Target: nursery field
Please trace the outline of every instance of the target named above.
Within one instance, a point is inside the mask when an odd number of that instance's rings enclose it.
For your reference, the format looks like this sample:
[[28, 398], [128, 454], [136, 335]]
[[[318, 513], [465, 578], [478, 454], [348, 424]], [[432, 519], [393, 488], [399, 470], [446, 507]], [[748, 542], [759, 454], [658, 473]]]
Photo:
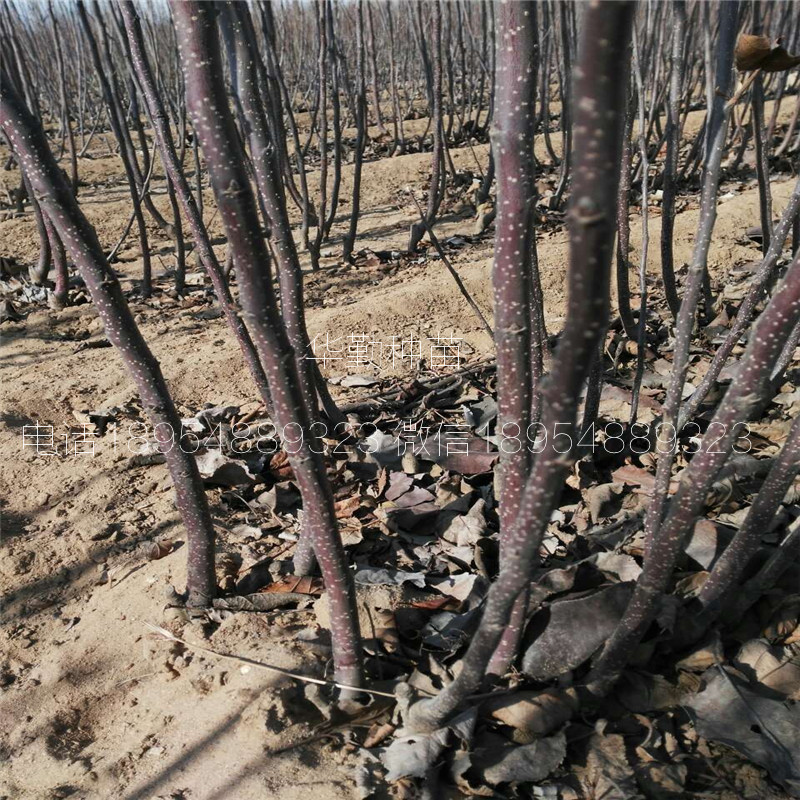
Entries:
[[141, 2], [32, 4], [3, 0], [0, 15], [0, 241], [0, 800], [342, 798], [787, 798], [800, 796], [800, 422], [800, 263], [799, 6], [773, 2], [338, 2], [294, 3]]

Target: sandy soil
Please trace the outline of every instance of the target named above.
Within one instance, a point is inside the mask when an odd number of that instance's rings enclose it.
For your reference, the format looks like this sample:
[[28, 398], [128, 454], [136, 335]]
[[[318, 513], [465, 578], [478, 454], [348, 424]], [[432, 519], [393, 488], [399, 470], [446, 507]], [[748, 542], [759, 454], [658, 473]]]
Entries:
[[[166, 586], [183, 587], [183, 550], [153, 562], [142, 556], [141, 544], [166, 535], [180, 542], [182, 533], [163, 466], [129, 467], [127, 454], [104, 437], [93, 455], [43, 456], [23, 447], [23, 426], [53, 424], [58, 434], [79, 421], [81, 411], [130, 403], [135, 394], [116, 354], [110, 349], [78, 349], [82, 342], [102, 338], [102, 328], [89, 304], [57, 312], [41, 309], [2, 329], [0, 446], [3, 529], [0, 568], [0, 688], [0, 797], [37, 800], [62, 797], [199, 800], [354, 796], [354, 756], [337, 745], [320, 740], [274, 755], [268, 749], [305, 737], [319, 718], [293, 681], [189, 652], [151, 635], [144, 623], [163, 623]], [[307, 277], [311, 336], [366, 334], [385, 343], [393, 336], [446, 334], [464, 339], [464, 354], [490, 354], [491, 343], [439, 260], [422, 258], [385, 271], [365, 266], [331, 266]], [[222, 320], [202, 318], [210, 306], [172, 300], [162, 292], [148, 303], [136, 302], [134, 310], [182, 412], [189, 415], [205, 404], [247, 404], [256, 398], [236, 346]], [[415, 212], [404, 189], [423, 190], [430, 156], [419, 153], [366, 164], [358, 248], [403, 249]], [[210, 639], [213, 647], [285, 667], [322, 675], [327, 657], [298, 641], [296, 634], [314, 623], [313, 612], [305, 610], [250, 617], [243, 613], [223, 623]], [[91, 159], [81, 161], [81, 204], [106, 245], [116, 242], [130, 210], [118, 162], [99, 141]], [[759, 258], [757, 248], [742, 235], [758, 221], [757, 193], [751, 180], [725, 184], [711, 254], [711, 269], [718, 287], [733, 266]], [[564, 311], [567, 240], [562, 226], [544, 228], [538, 242], [549, 330], [557, 331]], [[491, 235], [452, 251], [452, 261], [478, 305], [491, 316]], [[0, 221], [0, 253], [26, 265], [37, 256], [37, 237], [31, 217]], [[682, 198], [675, 239], [676, 264], [688, 260], [698, 217], [696, 194]], [[473, 210], [456, 197], [436, 230], [441, 238], [472, 233]], [[208, 494], [219, 525], [221, 551], [238, 548], [219, 491]], [[656, 204], [651, 209], [649, 271], [657, 283], [660, 218]], [[453, 150], [456, 167], [475, 170], [475, 156], [484, 165], [488, 146]], [[119, 266], [130, 288], [141, 272], [132, 238]], [[773, 188], [776, 217], [794, 185], [788, 175], [776, 175]], [[165, 266], [171, 266], [170, 244], [153, 229], [153, 242]], [[639, 221], [634, 216], [632, 264], [638, 263]], [[335, 236], [323, 263], [334, 265], [340, 244]], [[168, 210], [160, 179], [155, 181], [158, 207]], [[104, 567], [115, 568], [115, 584], [100, 583]], [[348, 215], [345, 204], [334, 232], [341, 236]], [[343, 194], [347, 196], [352, 167], [345, 167]], [[212, 236], [222, 235], [218, 218], [210, 222]], [[325, 371], [339, 377], [349, 370], [335, 365]], [[693, 113], [689, 128], [696, 131], [701, 115]], [[188, 636], [199, 642], [200, 630], [189, 627]], [[209, 194], [205, 218], [214, 215]]]

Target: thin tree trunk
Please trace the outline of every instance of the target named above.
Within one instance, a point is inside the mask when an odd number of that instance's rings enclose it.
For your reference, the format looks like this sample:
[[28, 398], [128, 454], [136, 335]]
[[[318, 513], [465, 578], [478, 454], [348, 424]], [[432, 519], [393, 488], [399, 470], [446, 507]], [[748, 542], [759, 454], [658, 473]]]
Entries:
[[673, 246], [679, 146], [680, 146], [680, 112], [681, 94], [684, 78], [684, 57], [686, 18], [685, 0], [673, 0], [673, 38], [671, 54], [669, 89], [669, 100], [667, 105], [666, 142], [666, 150], [663, 174], [663, 185], [661, 243], [662, 276], [667, 304], [673, 317], [677, 318], [680, 302], [675, 283]]
[[762, 253], [768, 252], [772, 233], [772, 201], [769, 176], [769, 143], [764, 126], [764, 100], [763, 77], [760, 73], [754, 83], [752, 90], [752, 131], [755, 147], [755, 156], [759, 197], [759, 207], [762, 231]]
[[55, 47], [57, 68], [59, 77], [59, 91], [61, 100], [63, 125], [66, 133], [70, 162], [70, 179], [73, 192], [77, 197], [79, 182], [78, 178], [77, 159], [73, 130], [71, 125], [69, 99], [66, 84], [65, 68], [61, 43], [61, 35], [58, 30], [52, 2], [48, 1], [48, 9]]
[[125, 145], [125, 121], [118, 116], [118, 107], [114, 97], [89, 19], [83, 1], [79, 0], [76, 6], [78, 17], [89, 45], [90, 54], [99, 80], [106, 105], [111, 126], [120, 147], [120, 154], [128, 181], [134, 217], [137, 224], [142, 261], [142, 296], [149, 297], [152, 292], [152, 273], [148, 238], [139, 191], [133, 167]]
[[570, 256], [567, 317], [546, 387], [542, 389], [543, 426], [549, 435], [546, 447], [538, 454], [520, 500], [517, 521], [505, 536], [505, 556], [498, 576], [489, 591], [479, 627], [471, 639], [458, 676], [434, 698], [417, 702], [407, 710], [406, 728], [416, 731], [435, 731], [482, 682], [490, 660], [507, 625], [516, 599], [526, 586], [537, 560], [542, 535], [563, 488], [565, 475], [575, 456], [574, 445], [579, 397], [608, 318], [610, 270], [615, 228], [613, 210], [608, 208], [607, 197], [614, 196], [619, 175], [619, 155], [624, 116], [626, 63], [633, 12], [633, 3], [591, 4], [586, 11], [578, 68], [575, 73], [575, 157], [570, 219]]
[[126, 302], [119, 282], [106, 260], [95, 232], [84, 216], [49, 149], [41, 127], [24, 107], [13, 89], [5, 72], [0, 74], [0, 122], [21, 159], [21, 166], [29, 176], [34, 189], [83, 278], [105, 327], [106, 335], [118, 351], [138, 389], [144, 407], [166, 459], [176, 494], [176, 504], [186, 529], [188, 541], [187, 603], [192, 606], [208, 606], [216, 593], [214, 566], [214, 532], [201, 478], [194, 457], [185, 449], [181, 419], [172, 401], [158, 363], [144, 341]]
[[68, 290], [68, 265], [64, 246], [58, 233], [49, 217], [45, 217], [45, 222], [52, 255], [55, 277], [55, 285], [53, 295], [53, 300], [56, 307], [62, 308], [67, 304]]
[[[441, 0], [433, 0], [433, 23], [432, 34], [433, 44], [432, 87], [432, 113], [433, 143], [431, 161], [431, 175], [425, 219], [428, 225], [433, 226], [443, 195], [443, 160], [442, 87], [442, 23]], [[416, 221], [411, 227], [407, 251], [415, 253], [425, 231], [425, 224]], [[423, 43], [425, 36], [420, 32]]]
[[33, 283], [42, 284], [47, 280], [52, 260], [50, 241], [47, 231], [46, 216], [36, 195], [32, 188], [29, 176], [21, 170], [22, 179], [32, 210], [39, 240], [39, 254], [36, 266], [30, 268], [30, 277]]
[[261, 398], [268, 409], [273, 408], [267, 378], [249, 333], [236, 307], [202, 219], [202, 215], [179, 163], [164, 107], [156, 88], [151, 69], [147, 59], [140, 25], [134, 3], [127, 0], [120, 5], [131, 50], [132, 63], [140, 82], [163, 165], [181, 203], [196, 245], [201, 263], [207, 271], [222, 311], [243, 353], [245, 361]]
[[616, 215], [617, 227], [616, 270], [617, 304], [625, 335], [633, 341], [636, 336], [636, 326], [631, 307], [629, 275], [630, 229], [630, 197], [632, 177], [631, 164], [632, 154], [633, 101], [631, 97], [626, 104], [625, 121], [622, 144], [619, 184], [618, 182]]
[[[344, 239], [342, 257], [346, 261], [351, 259], [354, 249], [360, 211], [361, 181], [365, 143], [367, 134], [367, 121], [366, 117], [367, 107], [365, 76], [365, 52], [364, 41], [363, 0], [357, 0], [357, 20], [356, 37], [357, 63], [356, 126], [357, 132], [354, 155], [353, 188], [352, 201], [348, 231]], [[380, 116], [378, 111], [378, 120], [381, 127]], [[377, 107], [377, 88], [376, 91], [376, 109]]]
[[344, 420], [329, 394], [326, 384], [315, 361], [305, 322], [302, 273], [286, 208], [286, 200], [277, 163], [277, 154], [268, 127], [267, 117], [257, 87], [264, 84], [263, 77], [264, 69], [257, 53], [254, 28], [245, 4], [229, 6], [234, 15], [233, 34], [239, 75], [237, 96], [246, 121], [259, 196], [266, 211], [277, 261], [280, 290], [280, 307], [294, 353], [301, 388], [305, 402], [314, 421], [318, 418], [317, 392], [329, 418], [338, 422]]
[[640, 297], [638, 318], [636, 370], [632, 389], [631, 408], [628, 427], [633, 427], [637, 420], [639, 398], [643, 376], [647, 329], [646, 324], [648, 293], [647, 280], [647, 270], [649, 243], [649, 221], [648, 212], [649, 190], [649, 165], [647, 148], [646, 119], [646, 101], [643, 72], [645, 68], [636, 30], [634, 26], [633, 37], [633, 71], [638, 107], [638, 133], [641, 173], [641, 222], [642, 232], [639, 271], [639, 285]]
[[275, 420], [279, 430], [297, 429], [303, 436], [289, 457], [303, 497], [307, 530], [328, 591], [336, 681], [355, 687], [362, 682], [362, 661], [352, 576], [346, 566], [333, 505], [333, 498], [307, 407], [302, 396], [290, 342], [278, 310], [269, 272], [269, 256], [262, 236], [253, 232], [259, 229], [257, 207], [244, 166], [244, 158], [228, 104], [222, 77], [223, 73], [214, 18], [217, 11], [215, 4], [174, 1], [171, 7], [179, 43], [187, 93], [187, 107], [202, 143], [220, 215], [234, 255], [243, 313], [269, 377]]
[[372, 3], [368, 0], [366, 8], [368, 39], [367, 43], [369, 54], [371, 78], [371, 87], [375, 118], [375, 123], [381, 134], [387, 133], [382, 117], [380, 105], [380, 94], [378, 86], [378, 72], [376, 54], [375, 33]]
[[[717, 213], [717, 194], [722, 156], [727, 135], [728, 110], [725, 105], [732, 86], [733, 51], [738, 21], [738, 0], [732, 0], [722, 5], [716, 68], [716, 82], [718, 89], [709, 118], [709, 132], [704, 181], [701, 198], [700, 217], [686, 287], [676, 323], [672, 374], [663, 406], [661, 426], [670, 426], [676, 438], [680, 429], [678, 415], [688, 364], [689, 349], [704, 280], [707, 274], [708, 253]], [[648, 507], [645, 521], [646, 553], [658, 537], [669, 485], [674, 455], [673, 448], [659, 454], [652, 500]]]
[[[499, 466], [495, 485], [499, 488], [500, 560], [504, 561], [504, 540], [517, 518], [521, 496], [528, 475], [531, 459], [527, 442], [533, 391], [531, 365], [531, 241], [534, 237], [533, 215], [536, 190], [532, 154], [535, 126], [535, 65], [538, 47], [535, 3], [510, 0], [495, 7], [497, 42], [496, 75], [496, 109], [492, 134], [492, 142], [497, 178], [498, 203], [492, 280], [494, 292], [494, 336], [497, 364], [498, 435], [501, 441]], [[503, 675], [516, 655], [525, 620], [528, 593], [524, 591], [517, 600], [507, 627], [487, 670], [490, 675]]]

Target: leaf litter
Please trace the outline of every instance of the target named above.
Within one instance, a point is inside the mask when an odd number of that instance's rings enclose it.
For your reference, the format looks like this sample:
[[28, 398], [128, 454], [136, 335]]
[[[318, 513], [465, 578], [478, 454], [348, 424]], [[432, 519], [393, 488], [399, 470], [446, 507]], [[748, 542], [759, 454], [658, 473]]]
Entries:
[[[797, 792], [795, 703], [800, 685], [796, 639], [798, 607], [790, 603], [795, 568], [739, 622], [718, 628], [713, 641], [673, 657], [665, 645], [681, 605], [690, 602], [743, 519], [788, 428], [785, 419], [796, 407], [792, 384], [755, 430], [751, 453], [733, 458], [709, 497], [705, 517], [697, 522], [675, 580], [677, 593], [664, 608], [654, 634], [646, 640], [615, 690], [600, 705], [594, 727], [572, 719], [562, 699], [578, 689], [592, 658], [615, 627], [642, 568], [641, 518], [654, 481], [655, 459], [623, 447], [618, 454], [599, 448], [577, 463], [543, 541], [542, 564], [532, 580], [524, 645], [506, 685], [432, 735], [403, 736], [402, 717], [388, 710], [364, 731], [361, 785], [366, 798], [378, 780], [388, 780], [400, 794], [435, 770], [437, 778], [473, 796], [524, 796], [524, 787], [534, 785], [536, 797], [678, 797], [707, 792], [710, 785], [735, 785], [743, 757], [754, 764], [745, 794], [767, 796], [778, 785], [791, 794]], [[493, 365], [484, 363], [458, 382], [427, 389], [421, 380], [400, 409], [392, 398], [405, 397], [397, 386], [386, 386], [357, 414], [358, 427], [326, 442], [336, 510], [358, 589], [359, 616], [372, 672], [392, 688], [407, 683], [431, 695], [456, 675], [498, 562], [497, 511], [492, 474], [499, 458]], [[226, 520], [230, 548], [245, 548], [227, 594], [215, 602], [213, 626], [232, 613], [289, 614], [314, 602], [314, 621], [298, 641], [328, 648], [324, 586], [294, 587], [284, 572], [303, 522], [298, 489], [278, 437], [258, 427], [269, 418], [235, 406], [203, 408], [186, 417], [186, 427], [199, 443], [198, 465]], [[626, 377], [634, 363], [624, 357], [607, 373], [599, 423], [623, 422], [631, 406]], [[765, 529], [758, 558], [762, 561], [776, 548], [796, 497], [790, 492], [774, 535]], [[130, 407], [91, 415], [101, 436], [141, 411]], [[656, 419], [666, 382], [650, 381], [641, 419]], [[256, 433], [232, 443], [225, 431], [245, 417]], [[674, 493], [687, 462], [680, 453], [669, 490]], [[652, 375], [669, 374], [670, 362], [651, 360]], [[350, 384], [374, 386], [368, 378]], [[259, 590], [241, 593], [247, 583]]]

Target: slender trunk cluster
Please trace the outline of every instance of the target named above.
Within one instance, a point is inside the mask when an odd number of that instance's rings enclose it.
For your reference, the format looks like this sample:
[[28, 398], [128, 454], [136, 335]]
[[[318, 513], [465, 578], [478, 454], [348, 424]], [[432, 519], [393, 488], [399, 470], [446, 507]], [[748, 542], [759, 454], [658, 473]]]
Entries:
[[[433, 64], [428, 66], [427, 71], [429, 75], [429, 105], [432, 110], [430, 121], [433, 139], [431, 159], [431, 170], [427, 204], [423, 221], [412, 223], [407, 250], [415, 253], [427, 226], [432, 226], [443, 198], [446, 179], [446, 172], [444, 168], [444, 155], [442, 101], [442, 21], [441, 0], [434, 0], [432, 4], [432, 30]], [[425, 45], [425, 35], [422, 19], [423, 5], [419, 3], [417, 7], [420, 23], [419, 30], [421, 53], [425, 62], [430, 62]]]
[[[608, 364], [606, 342], [617, 342], [613, 375], [632, 392], [621, 459], [630, 457], [651, 351], [671, 335], [672, 369], [657, 424], [655, 483], [644, 514], [644, 566], [623, 616], [577, 684], [554, 691], [570, 715], [608, 693], [657, 618], [687, 541], [744, 424], [763, 413], [792, 372], [800, 334], [800, 180], [773, 226], [769, 157], [797, 151], [797, 109], [783, 131], [779, 108], [797, 87], [785, 74], [800, 61], [767, 38], [760, 49], [783, 58], [783, 71], [749, 60], [742, 43], [785, 28], [800, 38], [800, 15], [795, 8], [739, 3], [534, 2], [530, 0], [430, 3], [319, 0], [287, 5], [170, 0], [171, 23], [130, 0], [100, 7], [78, 1], [20, 13], [11, 3], [0, 6], [0, 120], [10, 151], [7, 169], [20, 165], [19, 186], [8, 200], [9, 214], [29, 213], [41, 248], [29, 269], [33, 282], [55, 288], [48, 301], [60, 308], [69, 300], [69, 262], [74, 262], [139, 393], [170, 472], [188, 540], [188, 604], [203, 608], [215, 598], [214, 529], [196, 462], [184, 444], [182, 424], [160, 369], [135, 323], [111, 264], [131, 231], [138, 232], [145, 299], [164, 290], [150, 267], [155, 232], [174, 242], [176, 293], [183, 293], [186, 255], [193, 248], [283, 445], [302, 498], [302, 530], [292, 565], [299, 576], [320, 568], [329, 600], [335, 677], [353, 696], [365, 681], [354, 578], [340, 536], [321, 422], [345, 422], [316, 363], [305, 319], [303, 260], [317, 270], [338, 239], [347, 271], [358, 267], [363, 183], [375, 158], [401, 155], [424, 166], [427, 198], [409, 232], [407, 251], [415, 253], [425, 233], [495, 345], [498, 465], [494, 479], [500, 563], [455, 678], [436, 695], [419, 701], [406, 683], [398, 689], [404, 725], [413, 734], [437, 731], [474, 695], [512, 672], [532, 612], [531, 587], [545, 532], [588, 436], [592, 451]], [[789, 526], [780, 549], [756, 571], [761, 535], [777, 516], [800, 470], [800, 422], [794, 421], [735, 536], [686, 608], [697, 612], [660, 646], [674, 650], [696, 642], [713, 624], [727, 624], [773, 582], [800, 545], [800, 526]], [[708, 262], [723, 170], [748, 169], [747, 149], [754, 151], [764, 255], [696, 391], [683, 400], [691, 359], [714, 305]], [[446, 196], [473, 182], [464, 198], [494, 203], [493, 323], [486, 321], [434, 232]], [[80, 160], [104, 148], [121, 162], [131, 209], [126, 230], [107, 256], [77, 202]], [[565, 206], [568, 243], [566, 318], [550, 356], [536, 236], [560, 223]], [[688, 272], [678, 280], [675, 239], [678, 198], [700, 184], [700, 211]], [[678, 437], [703, 407], [710, 425], [674, 485]], [[652, 218], [661, 188], [661, 288], [649, 271]], [[745, 340], [737, 374], [714, 408], [704, 409], [732, 353]], [[43, 31], [55, 46], [38, 61], [25, 52]], [[686, 135], [688, 115], [705, 105], [704, 121], [694, 140]], [[463, 171], [454, 147], [469, 148], [478, 172]], [[227, 250], [223, 260], [209, 231], [218, 217]], [[151, 187], [165, 187], [171, 210], [164, 218]], [[619, 318], [611, 321], [611, 279], [616, 281]], [[213, 208], [203, 208], [204, 178], [213, 192]], [[638, 290], [629, 280], [638, 246]], [[629, 216], [639, 203], [641, 237]], [[791, 234], [793, 254], [787, 269], [782, 259]], [[742, 86], [735, 92], [734, 65], [742, 71]], [[533, 148], [540, 135], [544, 149], [538, 161]]]
[[335, 669], [337, 681], [353, 686], [361, 685], [361, 652], [352, 579], [346, 567], [324, 464], [312, 425], [313, 418], [304, 398], [290, 340], [272, 288], [269, 257], [260, 229], [256, 202], [245, 167], [245, 160], [225, 93], [215, 18], [220, 9], [212, 3], [174, 2], [171, 7], [178, 37], [187, 95], [187, 106], [207, 161], [210, 180], [233, 256], [244, 318], [268, 377], [276, 425], [282, 431], [295, 424], [301, 433], [301, 440], [289, 457], [303, 497], [306, 531], [323, 575], [330, 600]]
[[148, 235], [142, 208], [143, 196], [137, 183], [134, 166], [132, 162], [135, 156], [117, 91], [112, 84], [113, 74], [108, 63], [103, 62], [84, 2], [79, 0], [77, 4], [77, 12], [89, 50], [102, 90], [113, 132], [118, 143], [120, 156], [125, 170], [133, 211], [133, 218], [137, 225], [142, 263], [142, 295], [148, 297], [152, 292], [152, 271]]
[[681, 98], [684, 79], [684, 56], [686, 21], [686, 9], [684, 0], [673, 0], [672, 6], [673, 16], [673, 36], [670, 61], [669, 95], [665, 133], [666, 147], [662, 184], [663, 197], [662, 205], [661, 252], [662, 275], [666, 300], [671, 313], [677, 318], [680, 304], [675, 282], [673, 241], [674, 235], [674, 221], [680, 137], [680, 114]]
[[[705, 443], [682, 476], [681, 483], [657, 532], [657, 538], [649, 540], [642, 572], [626, 612], [593, 668], [588, 679], [589, 689], [602, 694], [617, 677], [658, 612], [660, 599], [665, 592], [686, 539], [703, 509], [707, 494], [718, 472], [730, 454], [739, 432], [739, 426], [750, 418], [751, 411], [756, 407], [789, 335], [800, 319], [800, 258], [796, 257], [783, 281], [758, 321], [740, 365], [736, 381], [730, 386], [706, 433]], [[774, 477], [774, 491], [784, 484], [786, 469], [785, 465]], [[791, 462], [794, 445], [789, 441], [786, 459]], [[771, 503], [769, 488], [760, 505]]]
[[179, 199], [190, 228], [201, 262], [210, 278], [225, 318], [242, 350], [246, 363], [261, 397], [268, 409], [272, 407], [267, 379], [250, 336], [236, 308], [220, 265], [215, 254], [202, 216], [180, 164], [175, 148], [167, 116], [160, 95], [157, 90], [146, 54], [140, 23], [133, 2], [127, 1], [120, 5], [128, 38], [133, 65], [142, 89], [162, 162]]
[[341, 418], [314, 360], [305, 322], [302, 273], [286, 207], [286, 198], [277, 160], [280, 146], [276, 131], [280, 122], [270, 107], [268, 115], [266, 107], [271, 98], [266, 93], [263, 100], [258, 87], [267, 85], [265, 68], [256, 49], [255, 32], [248, 9], [240, 4], [231, 4], [226, 11], [230, 17], [237, 76], [237, 98], [246, 123], [259, 200], [266, 212], [272, 247], [277, 265], [280, 290], [280, 307], [295, 357], [296, 367], [304, 402], [314, 420], [317, 416], [317, 393], [321, 396], [324, 408], [330, 419], [337, 420]]
[[[706, 151], [706, 163], [701, 200], [700, 217], [687, 282], [676, 322], [672, 374], [663, 406], [662, 425], [677, 433], [680, 428], [678, 416], [688, 365], [689, 350], [704, 283], [708, 280], [707, 259], [717, 212], [717, 194], [721, 164], [726, 137], [729, 111], [726, 107], [726, 99], [732, 87], [733, 52], [738, 21], [738, 4], [735, 0], [723, 5], [720, 15], [720, 30], [716, 66], [716, 84], [719, 92], [714, 97], [708, 129], [708, 143]], [[673, 452], [669, 451], [660, 455], [657, 467], [654, 494], [646, 515], [646, 547], [650, 548], [660, 530], [673, 462]]]
[[[586, 9], [573, 95], [575, 99], [574, 142], [575, 162], [572, 194], [569, 212], [570, 240], [567, 317], [546, 386], [542, 388], [542, 425], [550, 435], [546, 447], [537, 455], [522, 492], [515, 523], [503, 537], [504, 552], [499, 573], [486, 598], [481, 622], [465, 654], [459, 676], [433, 699], [419, 701], [410, 707], [407, 725], [414, 730], [435, 730], [481, 684], [490, 660], [508, 624], [515, 603], [527, 584], [537, 560], [542, 534], [560, 495], [566, 473], [575, 456], [576, 426], [579, 396], [601, 337], [605, 334], [609, 305], [609, 281], [615, 226], [607, 198], [616, 192], [624, 115], [626, 62], [633, 14], [633, 3], [621, 2], [607, 5], [595, 2]], [[558, 430], [570, 437], [569, 445], [551, 435]]]

